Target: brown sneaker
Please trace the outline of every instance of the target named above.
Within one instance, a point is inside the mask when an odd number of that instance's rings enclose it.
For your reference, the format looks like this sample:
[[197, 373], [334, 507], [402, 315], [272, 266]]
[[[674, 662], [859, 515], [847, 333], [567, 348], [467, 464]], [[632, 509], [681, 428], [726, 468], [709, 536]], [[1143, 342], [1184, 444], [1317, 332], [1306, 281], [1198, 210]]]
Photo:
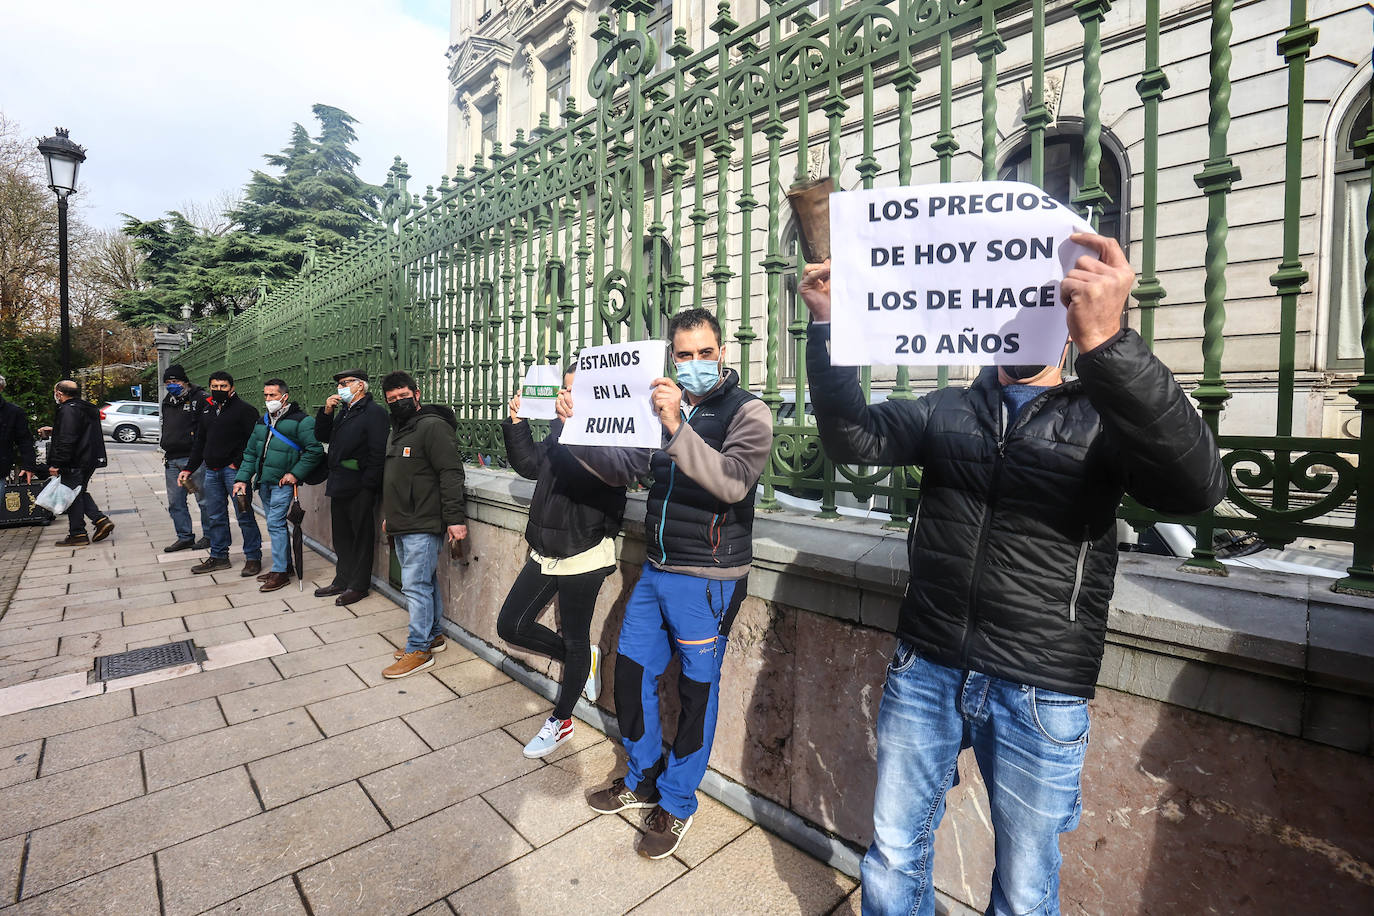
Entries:
[[260, 560], [247, 560], [245, 563], [240, 575], [245, 578], [258, 576], [262, 571], [262, 564]]
[[55, 542], [55, 545], [61, 547], [71, 547], [88, 546], [90, 542], [88, 535], [84, 532], [77, 534], [70, 534], [66, 537]]
[[91, 539], [94, 542], [98, 542], [107, 538], [112, 532], [115, 526], [113, 522], [106, 517], [103, 517], [94, 523], [94, 533]]
[[286, 573], [269, 572], [262, 578], [262, 584], [259, 589], [260, 592], [271, 592], [285, 587], [291, 580], [291, 576]]
[[[444, 636], [440, 636], [431, 642], [429, 649], [431, 654], [442, 652], [447, 648]], [[399, 659], [405, 654], [403, 650], [398, 650], [393, 654], [393, 658]]]
[[207, 557], [190, 569], [193, 574], [205, 574], [227, 569], [231, 568], [231, 562], [226, 558]]
[[641, 856], [655, 860], [668, 857], [677, 849], [683, 837], [692, 824], [692, 816], [688, 817], [685, 821], [676, 817], [661, 807], [656, 805], [645, 818], [646, 831], [637, 844], [637, 850]]
[[601, 813], [615, 813], [627, 809], [655, 807], [658, 798], [657, 793], [641, 795], [638, 791], [628, 789], [622, 777], [616, 777], [609, 786], [587, 795], [587, 802], [592, 809]]
[[384, 669], [382, 673], [385, 678], [391, 679], [402, 678], [433, 665], [433, 657], [429, 652], [421, 651], [416, 651], [404, 654], [391, 665]]

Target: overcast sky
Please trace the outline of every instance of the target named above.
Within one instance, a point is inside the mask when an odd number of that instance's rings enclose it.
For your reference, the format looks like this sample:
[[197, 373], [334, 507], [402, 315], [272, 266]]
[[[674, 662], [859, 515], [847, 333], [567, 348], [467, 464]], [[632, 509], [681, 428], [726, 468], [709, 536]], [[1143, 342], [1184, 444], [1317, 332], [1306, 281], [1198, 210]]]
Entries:
[[439, 180], [444, 163], [449, 0], [129, 0], [5, 0], [0, 3], [0, 110], [28, 136], [44, 137], [61, 125], [89, 152], [80, 174], [79, 202], [85, 220], [100, 228], [118, 228], [122, 211], [147, 219], [243, 186], [254, 168], [266, 168], [262, 155], [285, 147], [294, 121], [317, 133], [310, 107], [318, 101], [344, 109], [357, 119], [360, 177], [379, 185], [396, 154], [410, 166], [412, 191]]

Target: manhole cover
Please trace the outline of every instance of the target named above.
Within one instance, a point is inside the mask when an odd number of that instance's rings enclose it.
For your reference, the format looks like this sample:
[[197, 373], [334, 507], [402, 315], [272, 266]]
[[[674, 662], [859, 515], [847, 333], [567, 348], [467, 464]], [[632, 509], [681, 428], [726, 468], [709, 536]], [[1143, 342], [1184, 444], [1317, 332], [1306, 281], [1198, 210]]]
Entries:
[[96, 658], [94, 679], [100, 681], [126, 677], [164, 668], [203, 660], [205, 653], [196, 649], [191, 639], [174, 643], [142, 648]]

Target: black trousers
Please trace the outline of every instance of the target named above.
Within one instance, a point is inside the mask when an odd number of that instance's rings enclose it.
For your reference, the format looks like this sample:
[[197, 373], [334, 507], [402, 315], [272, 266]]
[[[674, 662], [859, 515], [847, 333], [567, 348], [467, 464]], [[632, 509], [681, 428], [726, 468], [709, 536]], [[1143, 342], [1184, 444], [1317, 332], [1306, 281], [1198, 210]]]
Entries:
[[375, 525], [376, 492], [364, 489], [353, 494], [330, 498], [333, 545], [337, 556], [333, 586], [365, 592], [370, 590], [376, 534]]
[[[498, 617], [498, 635], [509, 644], [546, 655], [562, 663], [560, 688], [553, 715], [562, 720], [570, 717], [589, 673], [591, 661], [589, 632], [597, 595], [605, 578], [615, 570], [614, 566], [577, 575], [551, 576], [543, 574], [539, 565], [532, 560], [528, 560], [511, 589]], [[562, 635], [538, 623], [536, 619], [556, 594], [559, 600]]]
[[81, 491], [72, 503], [67, 512], [70, 536], [85, 533], [85, 519], [89, 518], [93, 523], [105, 517], [89, 493], [89, 483], [95, 469], [84, 469], [63, 472], [61, 478], [63, 485], [72, 488], [80, 485]]

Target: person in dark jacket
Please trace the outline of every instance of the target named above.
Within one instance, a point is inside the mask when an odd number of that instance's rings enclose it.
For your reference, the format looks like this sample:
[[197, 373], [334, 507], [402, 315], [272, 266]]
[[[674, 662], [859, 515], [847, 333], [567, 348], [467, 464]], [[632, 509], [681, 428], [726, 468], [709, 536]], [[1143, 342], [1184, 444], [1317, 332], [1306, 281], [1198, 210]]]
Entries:
[[369, 395], [369, 376], [363, 369], [348, 369], [333, 376], [339, 388], [315, 415], [315, 432], [319, 441], [329, 445], [327, 456], [329, 472], [325, 490], [330, 502], [333, 547], [336, 554], [336, 573], [331, 583], [314, 591], [317, 597], [336, 596], [336, 605], [348, 605], [365, 598], [370, 589], [376, 536], [375, 519], [378, 496], [381, 489], [390, 423], [387, 411]]
[[[205, 468], [204, 495], [210, 519], [210, 555], [191, 568], [194, 574], [206, 574], [232, 567], [227, 555], [232, 542], [229, 521], [230, 496], [248, 442], [259, 419], [258, 411], [236, 395], [233, 377], [225, 370], [210, 374], [208, 408], [203, 412], [186, 468], [180, 472], [178, 480], [182, 486], [203, 464]], [[251, 503], [245, 500], [233, 506], [242, 537], [245, 562], [240, 576], [252, 577], [261, 573], [262, 537]]]
[[[615, 538], [623, 521], [627, 486], [648, 471], [649, 449], [581, 448], [576, 456], [559, 442], [564, 420], [554, 419], [545, 437], [536, 445], [527, 422], [518, 416], [521, 400], [519, 392], [510, 400], [509, 415], [502, 428], [508, 458], [518, 474], [536, 481], [525, 537], [531, 549], [529, 558], [515, 580], [498, 616], [498, 633], [507, 643], [554, 658], [563, 666], [559, 692], [552, 714], [523, 750], [527, 758], [542, 758], [571, 737], [574, 729], [572, 715], [579, 693], [594, 702], [600, 690], [600, 649], [589, 641], [592, 618], [601, 584], [616, 568]], [[557, 595], [561, 635], [537, 622], [538, 616]], [[571, 390], [575, 363], [564, 373], [563, 392]]]
[[451, 409], [440, 405], [421, 405], [419, 388], [408, 373], [394, 370], [383, 379], [383, 391], [391, 417], [392, 433], [387, 443], [382, 494], [383, 531], [394, 540], [410, 621], [405, 649], [395, 654], [393, 663], [382, 671], [384, 678], [397, 679], [432, 666], [434, 653], [445, 649], [442, 633], [442, 607], [437, 575], [439, 551], [446, 537], [450, 544], [468, 537], [464, 501], [464, 473], [456, 438], [456, 419]]
[[[664, 443], [652, 456], [653, 484], [646, 503], [647, 558], [626, 608], [618, 639], [614, 691], [619, 726], [629, 759], [627, 774], [588, 796], [588, 804], [599, 813], [612, 813], [630, 808], [649, 808], [637, 851], [654, 860], [671, 856], [688, 830], [697, 806], [696, 792], [707, 768], [716, 723], [720, 677], [730, 627], [747, 591], [747, 576], [751, 565], [755, 486], [772, 448], [771, 411], [761, 400], [739, 387], [739, 374], [725, 367], [720, 325], [712, 312], [696, 307], [673, 315], [666, 330], [678, 379], [656, 378], [651, 397], [663, 427]], [[675, 737], [665, 760], [658, 702], [658, 681], [675, 653], [681, 661], [678, 690], [681, 707]]]
[[[62, 380], [53, 388], [57, 408], [47, 460], [50, 476], [59, 477], [64, 485], [71, 488], [81, 487], [81, 491], [68, 509], [69, 537], [56, 542], [57, 546], [68, 547], [82, 546], [108, 538], [115, 526], [97, 506], [89, 491], [89, 483], [96, 469], [105, 466], [107, 459], [97, 407], [79, 397], [79, 386], [73, 380]], [[94, 533], [88, 538], [83, 521], [88, 518], [93, 522]]]
[[1225, 477], [1213, 436], [1167, 369], [1120, 319], [1135, 275], [1115, 239], [1082, 233], [1072, 238], [1098, 254], [1081, 258], [1060, 284], [1070, 339], [1078, 347], [1077, 379], [1063, 379], [1059, 366], [1003, 366], [985, 369], [969, 389], [945, 388], [916, 399], [867, 405], [853, 367], [833, 367], [829, 357], [829, 263], [806, 266], [799, 292], [812, 313], [807, 366], [819, 432], [827, 454], [838, 463], [922, 466], [921, 498], [909, 543], [910, 579], [897, 626], [898, 646], [888, 671], [878, 719], [874, 840], [862, 864], [864, 914], [933, 914], [933, 841], [961, 747], [971, 745], [988, 789], [996, 852], [989, 913], [1059, 913], [1059, 834], [1076, 827], [1081, 809], [1080, 774], [1088, 739], [1088, 706], [1100, 667], [1116, 564], [1115, 513], [1123, 493], [1164, 514], [1193, 514], [1211, 509], [1225, 493]]
[[2, 396], [7, 382], [4, 376], [0, 374], [0, 496], [3, 496], [4, 482], [16, 467], [26, 483], [31, 483], [37, 470], [37, 462], [33, 436], [25, 412], [16, 404], [9, 402]]
[[233, 486], [234, 496], [246, 496], [256, 481], [266, 517], [272, 552], [272, 570], [259, 576], [261, 593], [275, 591], [289, 583], [292, 575], [301, 571], [292, 569], [289, 537], [286, 517], [298, 484], [311, 474], [324, 458], [323, 450], [314, 433], [315, 421], [291, 400], [287, 383], [281, 378], [267, 380], [263, 389], [265, 412], [249, 440]]
[[[198, 469], [192, 477], [189, 487], [180, 485], [180, 474], [188, 465], [195, 434], [207, 405], [206, 391], [188, 381], [186, 370], [179, 364], [171, 364], [163, 374], [166, 391], [160, 409], [161, 427], [160, 445], [163, 455], [169, 515], [174, 525], [176, 540], [163, 550], [168, 553], [194, 548], [203, 549], [209, 546], [208, 534], [210, 525], [204, 492], [204, 468]], [[199, 511], [203, 536], [200, 543], [196, 541], [186, 495], [193, 490]]]

